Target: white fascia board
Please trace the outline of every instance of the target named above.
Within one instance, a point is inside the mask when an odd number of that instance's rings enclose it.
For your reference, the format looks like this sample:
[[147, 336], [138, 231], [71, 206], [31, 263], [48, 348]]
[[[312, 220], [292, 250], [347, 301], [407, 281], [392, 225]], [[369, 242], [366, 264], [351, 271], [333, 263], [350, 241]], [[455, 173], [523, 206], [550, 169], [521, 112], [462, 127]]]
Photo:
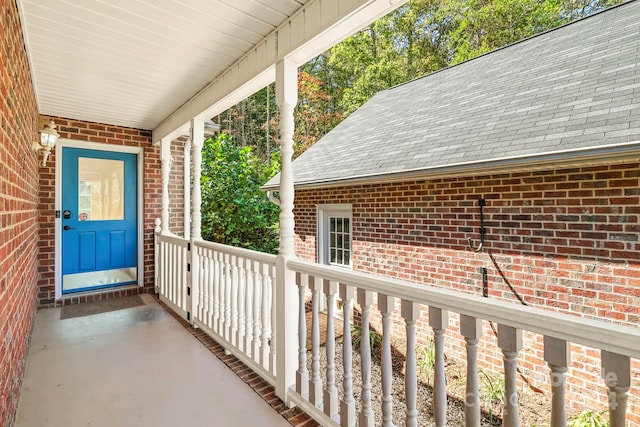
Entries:
[[212, 81], [198, 93], [153, 129], [153, 137], [154, 145], [163, 138], [176, 139], [194, 117], [208, 119], [236, 104], [275, 80], [275, 64], [282, 59], [289, 59], [295, 62], [298, 66], [318, 55], [337, 43], [405, 3], [408, 0], [312, 0], [278, 28], [255, 46], [240, 59]]

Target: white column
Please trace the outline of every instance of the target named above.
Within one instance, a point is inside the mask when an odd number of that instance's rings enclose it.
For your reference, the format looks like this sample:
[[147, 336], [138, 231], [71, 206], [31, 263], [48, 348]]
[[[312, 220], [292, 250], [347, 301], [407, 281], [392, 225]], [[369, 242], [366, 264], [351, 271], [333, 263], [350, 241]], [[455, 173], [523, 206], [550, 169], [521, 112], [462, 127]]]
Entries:
[[401, 300], [401, 314], [405, 321], [406, 333], [406, 349], [405, 372], [405, 388], [406, 418], [405, 425], [408, 427], [417, 427], [417, 384], [416, 361], [415, 347], [416, 343], [416, 322], [419, 317], [419, 304], [409, 300]]
[[343, 398], [340, 404], [340, 425], [343, 427], [354, 427], [356, 424], [356, 410], [355, 401], [353, 393], [352, 351], [352, 343], [350, 318], [353, 305], [354, 289], [346, 284], [339, 283], [339, 294], [343, 304], [343, 377]]
[[505, 392], [505, 397], [503, 417], [503, 425], [506, 427], [519, 427], [520, 423], [517, 384], [517, 359], [518, 353], [522, 347], [522, 331], [512, 327], [498, 324], [498, 346], [502, 349], [504, 368]]
[[309, 399], [313, 405], [319, 408], [323, 408], [322, 401], [323, 396], [322, 387], [322, 382], [320, 374], [320, 325], [319, 312], [320, 298], [322, 287], [322, 279], [310, 276], [309, 279], [309, 286], [312, 292], [312, 310], [311, 333], [312, 361], [312, 373], [309, 385]]
[[378, 294], [378, 307], [382, 317], [382, 353], [381, 360], [382, 390], [382, 427], [393, 427], [393, 422], [392, 383], [393, 371], [391, 357], [391, 344], [390, 339], [392, 331], [391, 326], [391, 313], [394, 311], [395, 301], [394, 297]]
[[338, 391], [335, 382], [335, 337], [334, 314], [336, 294], [338, 290], [337, 282], [324, 279], [323, 284], [323, 289], [327, 299], [327, 319], [326, 342], [327, 372], [326, 370], [326, 387], [324, 391], [324, 413], [330, 417], [334, 417], [339, 412], [338, 407]]
[[184, 159], [183, 163], [184, 167], [184, 179], [183, 177], [184, 185], [184, 239], [190, 239], [191, 233], [191, 140], [185, 142], [184, 147]]
[[191, 226], [191, 239], [196, 240], [201, 239], [201, 193], [200, 182], [201, 174], [202, 152], [202, 148], [204, 140], [204, 122], [201, 117], [197, 117], [191, 120], [192, 152], [193, 178], [191, 208], [192, 215]]
[[357, 289], [357, 296], [358, 302], [361, 307], [362, 319], [361, 352], [362, 397], [362, 406], [359, 418], [359, 427], [373, 427], [375, 422], [374, 414], [371, 402], [372, 398], [371, 369], [370, 322], [370, 313], [373, 302], [373, 292], [362, 289]]
[[602, 376], [606, 385], [609, 390], [609, 395], [608, 399], [609, 405], [609, 418], [611, 427], [625, 427], [627, 424], [626, 420], [627, 400], [630, 387], [631, 378], [630, 357], [602, 350], [601, 357]]
[[298, 349], [297, 358], [298, 356], [296, 375], [296, 389], [297, 393], [306, 398], [308, 394], [308, 373], [306, 359], [306, 355], [307, 351], [306, 346], [306, 323], [305, 302], [307, 287], [307, 283], [303, 280], [302, 275], [299, 273], [295, 275], [298, 288], [299, 301], [298, 308], [298, 331], [297, 335], [298, 341]]
[[465, 427], [480, 427], [481, 423], [481, 413], [477, 361], [479, 339], [482, 335], [482, 322], [478, 319], [474, 317], [464, 315], [460, 315], [460, 334], [465, 338], [466, 344], [466, 355], [467, 359], [466, 380], [465, 407]]
[[276, 324], [277, 366], [276, 395], [289, 405], [287, 397], [288, 389], [295, 382], [297, 345], [296, 344], [296, 315], [298, 311], [297, 290], [295, 282], [295, 274], [286, 267], [287, 260], [295, 257], [294, 230], [294, 191], [292, 165], [294, 122], [293, 110], [297, 102], [297, 67], [295, 63], [285, 59], [276, 64], [276, 100], [279, 110], [279, 128], [281, 161], [282, 165], [279, 191], [280, 201], [280, 246], [276, 264], [277, 268], [276, 281]]
[[172, 158], [171, 160], [170, 147], [171, 141], [167, 139], [162, 139], [160, 144], [161, 148], [160, 158], [161, 162], [162, 190], [161, 217], [161, 232], [165, 235], [169, 233], [169, 177], [171, 168]]
[[565, 406], [565, 388], [567, 367], [570, 362], [570, 350], [567, 341], [548, 336], [544, 336], [544, 359], [548, 364], [550, 369], [552, 398], [551, 417], [551, 427], [565, 427], [567, 418]]
[[445, 368], [444, 349], [444, 334], [449, 322], [447, 311], [436, 307], [429, 307], [429, 325], [433, 328], [434, 338], [435, 364], [434, 365], [434, 386], [433, 393], [435, 426], [442, 427], [446, 426], [446, 417], [447, 401]]

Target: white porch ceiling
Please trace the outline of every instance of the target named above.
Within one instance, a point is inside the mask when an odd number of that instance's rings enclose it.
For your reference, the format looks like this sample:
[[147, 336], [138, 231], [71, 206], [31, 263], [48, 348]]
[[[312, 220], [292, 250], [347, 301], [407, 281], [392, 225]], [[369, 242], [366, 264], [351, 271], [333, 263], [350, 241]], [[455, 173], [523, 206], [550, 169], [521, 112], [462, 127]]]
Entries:
[[308, 0], [22, 0], [18, 0], [39, 110], [43, 114], [145, 129], [154, 128], [297, 12]]

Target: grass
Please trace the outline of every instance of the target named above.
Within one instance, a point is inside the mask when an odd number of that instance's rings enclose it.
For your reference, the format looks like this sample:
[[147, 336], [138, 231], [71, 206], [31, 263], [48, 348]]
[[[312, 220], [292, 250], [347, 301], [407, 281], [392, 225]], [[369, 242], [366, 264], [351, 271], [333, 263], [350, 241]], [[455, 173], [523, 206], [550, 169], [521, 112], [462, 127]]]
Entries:
[[586, 410], [569, 420], [567, 427], [609, 427], [610, 424], [608, 420], [604, 418], [604, 414], [608, 411], [598, 411]]
[[431, 374], [435, 365], [435, 345], [433, 341], [429, 340], [425, 345], [417, 345], [415, 349], [417, 354], [417, 361], [418, 373], [426, 377], [429, 384], [431, 380]]
[[480, 388], [486, 398], [486, 405], [489, 416], [489, 423], [493, 425], [493, 407], [494, 403], [503, 404], [505, 400], [505, 384], [504, 379], [500, 376], [492, 376], [481, 370], [478, 372], [483, 376]]

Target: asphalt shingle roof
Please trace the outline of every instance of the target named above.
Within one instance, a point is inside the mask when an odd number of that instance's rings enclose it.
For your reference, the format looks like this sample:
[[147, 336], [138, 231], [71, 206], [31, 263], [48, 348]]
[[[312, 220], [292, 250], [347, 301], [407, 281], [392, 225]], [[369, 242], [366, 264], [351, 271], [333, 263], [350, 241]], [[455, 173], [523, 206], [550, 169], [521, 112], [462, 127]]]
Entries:
[[[547, 155], [612, 146], [640, 146], [640, 1], [636, 0], [408, 83], [380, 92], [293, 162], [295, 186], [316, 185], [419, 171], [427, 171], [464, 164], [485, 164], [518, 158], [538, 157], [542, 162]], [[279, 174], [265, 185], [266, 189], [278, 188]]]

